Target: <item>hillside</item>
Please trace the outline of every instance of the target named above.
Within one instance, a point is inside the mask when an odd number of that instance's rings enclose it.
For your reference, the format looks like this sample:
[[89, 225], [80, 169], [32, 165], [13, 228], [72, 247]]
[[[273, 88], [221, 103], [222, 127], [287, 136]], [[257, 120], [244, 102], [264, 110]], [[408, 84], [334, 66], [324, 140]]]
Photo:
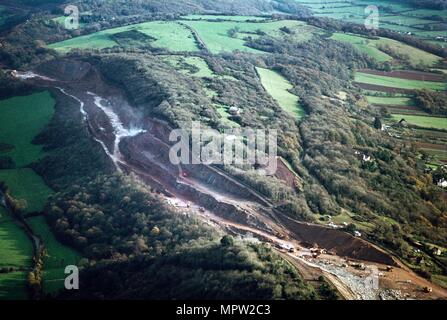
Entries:
[[[0, 250], [9, 256], [0, 267], [0, 297], [75, 299], [241, 299], [281, 300], [348, 299], [447, 299], [447, 186], [446, 52], [441, 39], [427, 33], [445, 30], [445, 9], [440, 1], [409, 2], [377, 0], [383, 26], [375, 31], [364, 27], [364, 0], [341, 1], [324, 5], [316, 1], [281, 0], [217, 1], [201, 0], [163, 1], [84, 0], [74, 3], [80, 10], [79, 27], [66, 28], [61, 1], [26, 1], [4, 8], [17, 18], [21, 9], [28, 21], [6, 20], [0, 41], [0, 201]], [[199, 127], [206, 133], [198, 142], [188, 138], [181, 150], [200, 152], [177, 163], [172, 160], [178, 129], [194, 134]], [[69, 262], [81, 267], [81, 291], [64, 291], [62, 270]], [[251, 144], [250, 137], [253, 132], [276, 133], [275, 145]], [[242, 155], [256, 155], [254, 162], [218, 162], [243, 147]], [[371, 269], [378, 269], [376, 289], [365, 283]], [[275, 167], [261, 161], [272, 153]], [[215, 152], [221, 157], [217, 160], [208, 154]]]

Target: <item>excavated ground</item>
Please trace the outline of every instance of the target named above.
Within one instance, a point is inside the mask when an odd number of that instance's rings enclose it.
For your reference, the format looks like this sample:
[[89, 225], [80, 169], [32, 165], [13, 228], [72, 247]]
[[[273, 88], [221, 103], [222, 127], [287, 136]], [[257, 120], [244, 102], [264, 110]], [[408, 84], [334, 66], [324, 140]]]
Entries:
[[[303, 274], [309, 273], [325, 275], [344, 294], [345, 298], [370, 298], [372, 294], [352, 293], [365, 274], [352, 278], [350, 271], [342, 270], [343, 261], [354, 260], [381, 266], [395, 266], [393, 276], [381, 281], [382, 289], [404, 290], [413, 297], [418, 297], [414, 292], [422, 292], [421, 286], [435, 287], [432, 292], [423, 298], [447, 298], [447, 292], [429, 283], [404, 267], [393, 256], [364, 240], [352, 236], [344, 232], [318, 225], [296, 221], [277, 211], [267, 199], [218, 168], [206, 165], [172, 165], [168, 156], [171, 145], [169, 134], [172, 129], [168, 124], [160, 120], [141, 117], [129, 104], [122, 91], [106, 83], [92, 66], [83, 62], [71, 60], [62, 60], [41, 66], [37, 71], [54, 80], [33, 77], [26, 80], [40, 86], [63, 88], [66, 93], [80, 102], [86, 115], [86, 121], [93, 138], [100, 143], [119, 169], [129, 173], [133, 173], [149, 186], [165, 195], [172, 205], [183, 208], [185, 213], [197, 215], [206, 221], [221, 226], [230, 232], [244, 236], [250, 235], [277, 246]], [[110, 117], [95, 102], [94, 96], [108, 97], [101, 102], [118, 116], [124, 127], [142, 127], [139, 134], [122, 138], [117, 151], [117, 134]], [[315, 257], [315, 261], [308, 259], [309, 245], [313, 248], [323, 248], [332, 254], [324, 258]], [[285, 253], [281, 246], [286, 243], [298, 249], [295, 253]], [[402, 288], [399, 281], [404, 281], [408, 285], [409, 278], [414, 285], [409, 289]], [[289, 172], [286, 176], [291, 180]]]

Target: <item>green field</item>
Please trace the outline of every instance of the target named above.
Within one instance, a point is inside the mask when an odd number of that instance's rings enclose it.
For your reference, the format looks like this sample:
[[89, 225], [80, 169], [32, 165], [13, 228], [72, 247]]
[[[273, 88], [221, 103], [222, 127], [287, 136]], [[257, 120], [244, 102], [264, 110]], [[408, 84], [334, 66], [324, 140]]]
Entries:
[[99, 49], [110, 48], [119, 45], [111, 36], [124, 32], [134, 30], [153, 38], [151, 45], [158, 48], [165, 48], [171, 51], [199, 51], [193, 35], [186, 27], [174, 22], [153, 21], [127, 26], [103, 30], [95, 33], [74, 38], [52, 44], [48, 47], [62, 52], [66, 52], [74, 48], [85, 49]]
[[351, 44], [357, 49], [361, 52], [367, 54], [375, 59], [380, 62], [391, 61], [393, 58], [384, 52], [380, 51], [376, 46], [373, 40], [369, 39], [359, 36], [341, 33], [334, 33], [331, 39], [338, 41], [346, 42]]
[[21, 169], [0, 170], [0, 181], [4, 181], [9, 188], [12, 196], [16, 199], [25, 200], [27, 205], [25, 212], [38, 212], [42, 211], [48, 197], [53, 192], [45, 183], [40, 176], [35, 173], [32, 169], [26, 168]]
[[33, 139], [43, 128], [50, 119], [54, 111], [55, 102], [48, 91], [37, 93], [28, 96], [18, 97], [0, 101], [0, 119], [1, 123], [0, 130], [0, 141], [6, 143], [16, 146], [14, 150], [7, 153], [14, 161], [17, 167], [25, 166], [29, 164], [42, 156], [42, 147], [30, 143]]
[[379, 105], [401, 106], [412, 106], [415, 104], [413, 100], [412, 99], [408, 97], [398, 96], [368, 96], [367, 94], [366, 98], [370, 104]]
[[371, 39], [356, 35], [343, 33], [334, 33], [331, 38], [335, 40], [350, 43], [361, 52], [365, 53], [379, 61], [383, 62], [392, 60], [393, 58], [386, 53], [380, 50], [379, 48], [388, 47], [398, 54], [407, 56], [411, 64], [416, 65], [421, 64], [430, 67], [435, 65], [442, 60], [440, 57], [391, 39], [385, 38], [375, 39]]
[[[218, 53], [238, 50], [253, 53], [262, 53], [261, 51], [245, 46], [246, 42], [243, 38], [250, 37], [255, 38], [259, 37], [258, 30], [275, 37], [293, 38], [293, 41], [304, 41], [310, 39], [318, 29], [312, 27], [300, 21], [282, 20], [280, 21], [254, 23], [248, 22], [226, 21], [220, 22], [198, 21], [185, 21], [184, 23], [193, 28], [198, 33], [202, 40], [206, 45], [209, 51], [216, 54]], [[289, 35], [279, 30], [283, 27], [287, 27], [295, 31], [293, 34]], [[236, 31], [234, 37], [228, 34], [231, 29]]]
[[249, 20], [250, 21], [262, 21], [267, 19], [269, 19], [265, 17], [249, 16], [239, 16], [219, 15], [188, 15], [186, 16], [182, 16], [181, 19], [188, 20], [218, 20], [235, 21], [239, 21], [241, 22]]
[[[401, 2], [381, 0], [377, 1], [365, 0], [339, 0], [335, 1], [307, 0], [294, 0], [310, 8], [316, 16], [330, 18], [363, 25], [367, 16], [364, 9], [371, 4], [379, 7], [379, 27], [399, 32], [411, 32], [417, 36], [425, 38], [418, 33], [428, 28], [442, 19], [447, 19], [447, 10], [418, 9]], [[446, 26], [441, 26], [445, 35], [447, 31]], [[426, 40], [434, 40], [435, 36], [429, 36]]]
[[428, 89], [438, 91], [442, 91], [447, 89], [447, 83], [424, 81], [403, 79], [399, 78], [382, 76], [363, 73], [357, 72], [355, 75], [355, 81], [361, 83], [377, 85], [394, 88], [405, 89], [411, 90], [414, 89]]
[[[15, 148], [7, 153], [21, 165], [26, 165], [38, 159], [42, 156], [41, 146], [34, 146], [31, 142], [50, 119], [54, 111], [54, 101], [48, 91], [24, 97], [16, 97], [11, 99], [0, 101], [0, 142], [12, 144]], [[58, 243], [51, 232], [44, 218], [41, 216], [28, 219], [28, 221], [35, 234], [39, 235], [43, 240], [48, 252], [48, 256], [45, 260], [44, 267], [44, 293], [52, 293], [58, 290], [64, 283], [59, 279], [63, 279], [65, 265], [78, 264], [80, 257], [76, 252]], [[29, 168], [18, 168], [6, 170], [0, 170], [0, 181], [4, 181], [9, 188], [12, 196], [17, 199], [26, 201], [26, 213], [42, 211], [49, 195], [53, 192], [45, 183], [42, 178]], [[2, 215], [0, 221], [0, 266], [17, 266], [23, 268], [31, 267], [31, 258], [33, 254], [31, 241], [27, 237], [24, 232], [11, 221], [11, 217], [6, 218], [3, 208]], [[20, 297], [26, 298], [26, 284], [27, 271], [21, 270], [19, 272], [0, 274], [0, 299]]]
[[[270, 21], [263, 22], [262, 18], [255, 18], [260, 22], [246, 22], [247, 19], [251, 19], [256, 17], [230, 16], [224, 21], [191, 20], [191, 15], [185, 19], [177, 22], [171, 21], [166, 22], [160, 21], [147, 22], [133, 25], [109, 29], [51, 44], [47, 47], [63, 52], [66, 52], [76, 48], [83, 49], [101, 49], [114, 47], [119, 45], [114, 36], [130, 31], [137, 31], [154, 39], [150, 44], [155, 47], [168, 49], [173, 52], [185, 51], [190, 52], [199, 50], [193, 34], [185, 25], [195, 30], [210, 51], [216, 53], [239, 50], [254, 53], [261, 53], [261, 51], [246, 46], [246, 37], [259, 38], [258, 30], [273, 36], [282, 37], [296, 41], [304, 41], [310, 39], [319, 29], [309, 26], [303, 22], [292, 20]], [[279, 30], [283, 27], [287, 27], [294, 31], [291, 35]], [[237, 30], [232, 37], [228, 33], [230, 29]], [[210, 16], [201, 16], [205, 18]]]
[[80, 254], [72, 249], [63, 245], [57, 241], [50, 229], [43, 216], [40, 216], [27, 219], [29, 224], [35, 233], [41, 237], [45, 245], [47, 252], [44, 262], [44, 266], [43, 289], [45, 293], [55, 293], [64, 287], [64, 278], [65, 280], [64, 270], [67, 265], [78, 265], [81, 258]]
[[27, 299], [26, 282], [28, 271], [32, 264], [33, 247], [31, 242], [23, 230], [14, 223], [9, 215], [4, 208], [0, 206], [0, 268], [5, 267], [12, 267], [17, 268], [16, 271], [9, 273], [0, 273], [0, 300], [5, 299]]
[[428, 128], [443, 129], [447, 130], [447, 118], [436, 117], [418, 116], [411, 115], [393, 114], [392, 117], [394, 120], [399, 121], [404, 118], [408, 123], [419, 127]]
[[203, 58], [194, 56], [167, 55], [163, 56], [162, 60], [183, 74], [200, 78], [219, 78], [221, 79], [237, 81], [237, 79], [231, 76], [225, 75], [220, 75], [216, 74], [213, 70], [211, 70], [207, 63]]
[[[65, 23], [66, 19], [70, 18], [66, 16], [61, 16], [51, 19], [53, 21], [65, 27]], [[85, 26], [85, 24], [80, 22], [79, 23], [79, 28], [81, 28]]]
[[179, 71], [185, 74], [201, 78], [206, 77], [214, 77], [215, 75], [213, 71], [209, 67], [205, 60], [199, 57], [171, 55], [163, 57], [163, 61], [164, 61]]
[[37, 175], [32, 169], [26, 168], [21, 168], [39, 159], [43, 154], [42, 147], [31, 143], [34, 138], [43, 128], [50, 119], [54, 111], [55, 102], [48, 91], [37, 93], [28, 96], [18, 97], [0, 101], [0, 142], [7, 143], [14, 146], [13, 150], [2, 154], [9, 156], [13, 159], [18, 169], [0, 170], [0, 181], [6, 182], [14, 198], [26, 200], [26, 212], [40, 211], [42, 210], [48, 196], [52, 191], [48, 188], [40, 176]]
[[261, 79], [262, 84], [267, 92], [272, 96], [285, 111], [295, 115], [299, 119], [303, 117], [305, 113], [299, 103], [299, 97], [289, 92], [293, 88], [292, 84], [280, 74], [274, 71], [267, 69], [261, 68], [257, 68], [257, 71]]

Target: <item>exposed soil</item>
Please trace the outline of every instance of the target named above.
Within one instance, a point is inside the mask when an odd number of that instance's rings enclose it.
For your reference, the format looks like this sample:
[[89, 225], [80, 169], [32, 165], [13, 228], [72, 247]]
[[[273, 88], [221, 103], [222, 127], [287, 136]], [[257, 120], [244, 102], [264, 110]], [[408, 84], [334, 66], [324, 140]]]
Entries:
[[447, 147], [446, 146], [441, 144], [437, 144], [422, 142], [415, 142], [415, 144], [418, 148], [429, 149], [436, 150], [447, 151]]
[[356, 82], [352, 82], [356, 85], [362, 89], [367, 90], [384, 92], [391, 93], [410, 93], [412, 90], [397, 88], [390, 87], [378, 85], [369, 84]]
[[339, 256], [359, 260], [369, 261], [387, 265], [397, 266], [398, 265], [396, 261], [392, 256], [381, 249], [360, 238], [354, 237], [347, 233], [334, 229], [318, 225], [300, 222], [294, 220], [284, 216], [281, 219], [296, 239], [302, 243], [305, 243], [322, 248], [334, 253]]
[[297, 179], [299, 179], [295, 172], [294, 172], [285, 164], [284, 160], [280, 157], [278, 157], [277, 160], [277, 169], [275, 173], [275, 177], [280, 180], [282, 181], [288, 186], [293, 189], [297, 189]]

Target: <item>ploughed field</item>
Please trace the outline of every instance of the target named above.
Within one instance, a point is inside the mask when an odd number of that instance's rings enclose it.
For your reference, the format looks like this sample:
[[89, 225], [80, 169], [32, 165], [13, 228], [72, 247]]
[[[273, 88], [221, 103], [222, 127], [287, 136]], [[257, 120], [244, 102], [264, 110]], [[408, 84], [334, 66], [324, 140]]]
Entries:
[[[412, 71], [407, 70], [387, 72], [371, 70], [359, 70], [362, 72], [357, 72], [355, 79], [360, 88], [374, 90], [366, 92], [366, 99], [373, 107], [379, 110], [385, 109], [390, 114], [389, 123], [391, 124], [404, 123], [417, 131], [409, 131], [404, 136], [416, 141], [416, 145], [419, 150], [424, 153], [430, 155], [432, 159], [429, 164], [430, 168], [447, 163], [447, 140], [443, 139], [439, 139], [439, 134], [443, 134], [447, 129], [447, 117], [440, 115], [433, 115], [421, 109], [417, 104], [413, 98], [412, 90], [418, 90], [425, 89], [435, 91], [446, 91], [446, 86], [445, 75], [441, 73], [432, 73]], [[431, 147], [426, 146], [431, 143]]]

